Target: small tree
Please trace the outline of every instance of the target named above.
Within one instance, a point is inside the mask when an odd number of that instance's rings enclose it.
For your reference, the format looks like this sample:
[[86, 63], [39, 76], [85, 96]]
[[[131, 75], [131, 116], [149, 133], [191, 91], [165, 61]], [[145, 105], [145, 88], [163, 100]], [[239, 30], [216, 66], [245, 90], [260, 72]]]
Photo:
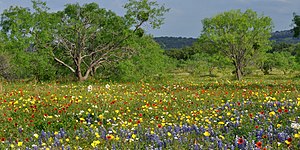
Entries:
[[294, 37], [298, 37], [300, 34], [300, 17], [298, 14], [297, 16], [295, 12], [293, 15], [294, 16], [293, 21], [295, 25], [293, 29], [294, 33]]
[[283, 71], [284, 75], [288, 74], [289, 73], [294, 70], [295, 70], [296, 66], [296, 60], [295, 56], [292, 56], [291, 53], [287, 52], [282, 52], [278, 53], [274, 53], [274, 57], [271, 59], [274, 59], [276, 63], [276, 67], [281, 70]]
[[[171, 59], [163, 54], [163, 51], [158, 44], [154, 41], [152, 37], [148, 36], [144, 36], [144, 37], [137, 39], [137, 45], [133, 47], [135, 48], [133, 49], [137, 49], [137, 52], [129, 58], [121, 61], [116, 64], [114, 69], [110, 75], [111, 75], [111, 79], [115, 79], [121, 81], [138, 81], [142, 79], [145, 80], [158, 79], [162, 77], [160, 76], [164, 74], [168, 71], [175, 68], [175, 63], [171, 61]], [[110, 69], [112, 68], [107, 68]]]
[[235, 68], [235, 73], [238, 80], [241, 80], [243, 73], [244, 68], [253, 62], [261, 53], [266, 51], [271, 48], [270, 45], [270, 41], [272, 26], [272, 22], [271, 18], [257, 15], [257, 13], [249, 9], [243, 13], [239, 10], [233, 10], [219, 14], [212, 18], [207, 18], [202, 21], [203, 25], [203, 32], [201, 36], [205, 41], [210, 43], [214, 45], [216, 49], [222, 52], [222, 54], [231, 59], [232, 63]]
[[260, 69], [264, 74], [265, 75], [271, 74], [270, 73], [276, 65], [276, 60], [274, 58], [274, 54], [272, 53], [268, 53], [264, 54], [261, 58], [260, 56], [259, 62], [257, 62], [258, 65]]

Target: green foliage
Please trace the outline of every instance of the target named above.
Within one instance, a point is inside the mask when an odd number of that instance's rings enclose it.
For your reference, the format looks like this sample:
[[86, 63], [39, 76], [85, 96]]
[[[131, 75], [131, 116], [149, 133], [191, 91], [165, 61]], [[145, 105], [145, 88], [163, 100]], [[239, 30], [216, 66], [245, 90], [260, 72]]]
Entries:
[[209, 75], [210, 76], [215, 76], [214, 71], [216, 70], [220, 70], [225, 71], [226, 68], [229, 68], [230, 61], [226, 58], [220, 55], [216, 54], [211, 55], [207, 53], [201, 52], [203, 53], [196, 53], [196, 54], [191, 56], [191, 59], [187, 60], [186, 63], [186, 67], [188, 72], [194, 75], [201, 76]]
[[10, 75], [10, 70], [11, 68], [9, 59], [7, 55], [3, 54], [0, 53], [0, 63], [1, 61], [0, 66], [0, 77], [2, 77], [6, 79], [9, 79]]
[[196, 53], [194, 48], [193, 50], [193, 47], [184, 47], [186, 48], [179, 49], [175, 49], [165, 50], [164, 54], [172, 58], [179, 60], [183, 60], [185, 61], [191, 58], [191, 56], [195, 54]]
[[[145, 0], [141, 1], [131, 0], [125, 5], [127, 12], [125, 16], [118, 16], [113, 12], [100, 7], [97, 3], [84, 4], [83, 7], [78, 4], [67, 4], [64, 10], [50, 13], [46, 3], [38, 0], [33, 0], [33, 9], [18, 7], [13, 6], [3, 12], [1, 20], [1, 32], [4, 36], [5, 45], [3, 52], [7, 52], [14, 59], [10, 60], [14, 67], [15, 74], [20, 78], [26, 78], [33, 77], [39, 80], [51, 79], [56, 76], [56, 73], [65, 74], [66, 69], [62, 70], [62, 66], [68, 68], [80, 80], [86, 80], [89, 75], [95, 75], [99, 66], [110, 63], [113, 64], [131, 55], [134, 50], [130, 45], [138, 37], [143, 37], [145, 32], [142, 28], [142, 25], [148, 22], [153, 28], [157, 28], [163, 23], [163, 14], [169, 10], [163, 6], [159, 6], [156, 2], [152, 2]], [[60, 66], [54, 64], [54, 60], [60, 64]]]
[[217, 50], [221, 52], [226, 57], [230, 58], [236, 70], [236, 76], [239, 81], [242, 77], [244, 68], [251, 64], [253, 60], [259, 56], [260, 52], [264, 52], [270, 49], [270, 43], [269, 38], [271, 37], [272, 23], [271, 18], [260, 15], [253, 11], [249, 9], [242, 13], [240, 10], [233, 10], [226, 12], [222, 13], [211, 18], [207, 18], [202, 21], [203, 25], [203, 33], [201, 36], [202, 39], [208, 43], [210, 43], [215, 46]]
[[294, 56], [290, 53], [286, 51], [281, 52], [267, 53], [266, 53], [261, 61], [260, 66], [261, 72], [262, 70], [265, 75], [270, 74], [271, 71], [275, 68], [279, 70], [283, 71], [284, 75], [291, 73], [295, 70], [297, 69], [296, 57]]
[[264, 74], [265, 75], [271, 74], [270, 73], [275, 66], [276, 64], [276, 60], [274, 58], [274, 54], [272, 53], [265, 53], [267, 54], [263, 55], [263, 57], [260, 57], [260, 61], [258, 63], [259, 67]]
[[294, 33], [294, 37], [298, 37], [300, 34], [300, 17], [298, 14], [297, 16], [295, 12], [293, 15], [294, 16], [293, 21], [295, 25], [293, 29]]
[[53, 68], [53, 64], [49, 55], [45, 52], [45, 48], [41, 46], [47, 42], [51, 41], [52, 36], [49, 31], [49, 24], [51, 24], [54, 19], [50, 19], [52, 14], [45, 13], [48, 9], [44, 3], [39, 1], [33, 1], [33, 11], [28, 8], [16, 7], [11, 6], [10, 8], [5, 10], [1, 16], [1, 22], [0, 26], [2, 27], [1, 32], [5, 44], [1, 50], [3, 52], [10, 56], [11, 69], [14, 74], [10, 76], [14, 76], [18, 78], [30, 78], [32, 77], [38, 80], [42, 80], [51, 79], [55, 77], [55, 72]]
[[124, 7], [127, 11], [125, 15], [126, 22], [131, 25], [138, 26], [141, 24], [145, 23], [143, 22], [148, 22], [153, 29], [159, 28], [163, 23], [164, 18], [163, 17], [165, 13], [169, 11], [170, 10], [163, 5], [160, 6], [156, 1], [146, 0], [129, 0], [128, 3], [126, 3]]
[[168, 10], [163, 6], [160, 7], [156, 2], [130, 0], [124, 7], [128, 10], [124, 17], [116, 15], [114, 12], [101, 8], [95, 3], [86, 4], [82, 6], [78, 4], [70, 4], [62, 11], [57, 13], [58, 17], [61, 21], [53, 31], [57, 41], [55, 49], [53, 49], [53, 55], [55, 60], [72, 71], [80, 81], [86, 80], [89, 75], [95, 75], [98, 68], [109, 63], [116, 63], [121, 60], [130, 56], [135, 50], [131, 47], [131, 43], [135, 40], [136, 37], [142, 37], [144, 34], [144, 30], [140, 27], [144, 24], [148, 22], [152, 25], [152, 28], [157, 28], [161, 25], [163, 20], [162, 15]]
[[287, 52], [282, 52], [278, 53], [274, 53], [274, 57], [271, 59], [274, 59], [276, 63], [276, 68], [280, 69], [281, 70], [282, 70], [285, 75], [294, 71], [297, 67], [296, 60], [295, 56], [292, 56], [291, 53]]
[[121, 62], [117, 64], [112, 73], [111, 79], [115, 80], [124, 81], [138, 81], [142, 79], [145, 80], [158, 79], [163, 78], [162, 75], [166, 74], [168, 71], [173, 70], [175, 65], [173, 61], [167, 57], [163, 55], [163, 51], [159, 46], [159, 45], [155, 43], [151, 37], [147, 36], [139, 40], [137, 40], [137, 44], [134, 48], [138, 50], [137, 51], [132, 57]]
[[295, 53], [296, 58], [296, 62], [299, 63], [300, 63], [300, 43], [294, 45], [294, 50], [296, 54]]
[[296, 55], [294, 54], [296, 53], [294, 49], [293, 44], [282, 42], [278, 43], [273, 43], [272, 48], [272, 50], [271, 48], [268, 52], [267, 50], [268, 53], [281, 52], [288, 52], [292, 54], [292, 55]]
[[187, 47], [192, 46], [194, 42], [198, 41], [197, 40], [196, 38], [192, 38], [178, 37], [155, 37], [154, 40], [158, 43], [159, 43], [162, 48], [166, 50], [179, 49]]

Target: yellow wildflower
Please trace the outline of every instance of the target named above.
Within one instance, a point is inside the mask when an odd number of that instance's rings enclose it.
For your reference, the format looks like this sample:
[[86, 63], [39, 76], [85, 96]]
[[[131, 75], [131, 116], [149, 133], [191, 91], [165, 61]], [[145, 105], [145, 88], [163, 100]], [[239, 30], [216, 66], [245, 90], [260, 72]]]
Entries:
[[136, 137], [136, 135], [134, 134], [132, 134], [132, 138], [135, 139]]
[[270, 117], [271, 116], [275, 115], [275, 112], [273, 111], [271, 112], [269, 112]]
[[204, 136], [208, 136], [206, 137], [210, 136], [210, 133], [206, 131], [204, 132]]
[[218, 122], [218, 124], [222, 125], [226, 123], [223, 122]]
[[300, 133], [298, 133], [293, 136], [296, 138], [300, 138]]

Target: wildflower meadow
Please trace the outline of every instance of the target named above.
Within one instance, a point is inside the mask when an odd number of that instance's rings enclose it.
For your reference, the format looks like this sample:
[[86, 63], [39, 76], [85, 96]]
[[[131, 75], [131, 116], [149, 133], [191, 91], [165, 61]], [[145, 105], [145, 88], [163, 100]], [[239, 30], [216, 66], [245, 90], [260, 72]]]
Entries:
[[3, 83], [3, 88], [0, 98], [0, 149], [30, 149], [34, 150], [43, 149], [47, 150], [54, 149], [189, 149], [197, 150], [202, 149], [252, 149], [256, 150], [263, 149], [300, 149], [300, 121], [299, 112], [300, 102], [299, 83], [286, 80], [282, 81], [260, 81], [256, 80], [235, 82], [231, 82], [227, 80], [211, 81], [183, 81], [174, 82], [150, 83], [145, 82], [129, 83], [109, 83], [93, 82], [93, 84], [67, 83], [49, 83], [27, 84], [21, 82], [17, 84]]

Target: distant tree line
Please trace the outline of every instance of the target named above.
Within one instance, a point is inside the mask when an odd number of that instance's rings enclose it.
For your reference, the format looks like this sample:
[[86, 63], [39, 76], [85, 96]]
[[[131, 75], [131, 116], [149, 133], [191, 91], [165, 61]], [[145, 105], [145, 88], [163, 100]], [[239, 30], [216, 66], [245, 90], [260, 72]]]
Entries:
[[[168, 50], [175, 49], [179, 49], [191, 46], [197, 41], [197, 38], [193, 38], [177, 37], [154, 37], [154, 39], [163, 49]], [[272, 33], [271, 35], [272, 35], [270, 39], [271, 40], [277, 43], [299, 43], [300, 41], [300, 37], [294, 37], [294, 32], [292, 28], [291, 30], [277, 31]]]
[[183, 48], [189, 46], [190, 46], [195, 42], [198, 40], [195, 38], [176, 37], [154, 37], [154, 40], [159, 44], [160, 44], [163, 49], [167, 50], [172, 49], [176, 49]]

